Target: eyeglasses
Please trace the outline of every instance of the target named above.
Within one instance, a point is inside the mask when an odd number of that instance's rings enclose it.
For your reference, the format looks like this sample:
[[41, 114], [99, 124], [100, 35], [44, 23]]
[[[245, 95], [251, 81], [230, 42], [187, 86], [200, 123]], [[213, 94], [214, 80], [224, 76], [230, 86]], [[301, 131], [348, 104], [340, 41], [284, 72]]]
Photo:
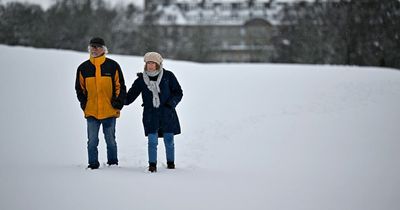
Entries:
[[90, 45], [91, 48], [96, 49], [102, 48], [102, 46], [94, 45]]

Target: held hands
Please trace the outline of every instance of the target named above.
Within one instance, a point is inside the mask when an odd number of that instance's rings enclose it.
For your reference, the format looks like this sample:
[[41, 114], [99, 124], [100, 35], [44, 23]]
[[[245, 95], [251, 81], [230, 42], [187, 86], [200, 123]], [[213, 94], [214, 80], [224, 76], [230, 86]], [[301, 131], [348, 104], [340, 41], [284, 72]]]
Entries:
[[113, 108], [120, 110], [122, 110], [122, 109], [124, 105], [124, 101], [118, 98], [114, 98], [111, 100], [111, 104]]

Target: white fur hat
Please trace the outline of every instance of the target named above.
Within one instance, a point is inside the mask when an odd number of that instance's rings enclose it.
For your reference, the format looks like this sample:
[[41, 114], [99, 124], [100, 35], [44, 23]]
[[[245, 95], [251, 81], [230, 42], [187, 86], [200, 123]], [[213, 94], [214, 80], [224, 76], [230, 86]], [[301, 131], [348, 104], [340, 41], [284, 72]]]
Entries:
[[162, 65], [161, 64], [163, 60], [162, 56], [159, 53], [155, 52], [147, 52], [144, 56], [144, 62], [146, 62], [146, 63], [150, 61], [157, 63], [158, 65]]

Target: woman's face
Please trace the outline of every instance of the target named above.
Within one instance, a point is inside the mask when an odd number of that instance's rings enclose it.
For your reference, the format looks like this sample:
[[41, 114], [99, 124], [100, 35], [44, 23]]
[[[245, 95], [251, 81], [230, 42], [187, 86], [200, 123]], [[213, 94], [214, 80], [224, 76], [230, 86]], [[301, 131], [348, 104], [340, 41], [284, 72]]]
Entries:
[[157, 70], [157, 66], [155, 62], [149, 61], [147, 62], [146, 63], [146, 69], [151, 72], [154, 71], [156, 71]]

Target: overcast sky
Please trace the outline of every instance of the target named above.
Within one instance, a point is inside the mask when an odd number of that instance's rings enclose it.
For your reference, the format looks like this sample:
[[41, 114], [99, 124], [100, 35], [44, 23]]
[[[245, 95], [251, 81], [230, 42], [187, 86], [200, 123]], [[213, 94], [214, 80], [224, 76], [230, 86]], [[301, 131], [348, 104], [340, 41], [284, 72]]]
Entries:
[[[19, 1], [20, 2], [27, 2], [36, 3], [41, 5], [46, 9], [56, 1], [57, 0], [0, 0], [0, 2], [6, 3], [7, 2]], [[142, 7], [144, 2], [144, 0], [105, 0], [112, 3], [113, 4], [120, 2], [129, 3], [131, 2], [138, 6]], [[295, 0], [278, 0], [281, 1], [289, 2], [292, 1], [297, 1]], [[233, 1], [231, 0], [214, 0], [217, 1]], [[266, 0], [261, 0], [264, 1]], [[242, 0], [244, 1], [246, 0]]]
[[[0, 0], [0, 2], [6, 3], [7, 2], [16, 2], [14, 1], [23, 2], [27, 2], [39, 4], [43, 6], [43, 7], [47, 9], [50, 5], [55, 4], [53, 3], [57, 0]], [[105, 0], [114, 4], [118, 2], [130, 3], [131, 2], [137, 5], [138, 6], [142, 6], [144, 1], [145, 0]]]

